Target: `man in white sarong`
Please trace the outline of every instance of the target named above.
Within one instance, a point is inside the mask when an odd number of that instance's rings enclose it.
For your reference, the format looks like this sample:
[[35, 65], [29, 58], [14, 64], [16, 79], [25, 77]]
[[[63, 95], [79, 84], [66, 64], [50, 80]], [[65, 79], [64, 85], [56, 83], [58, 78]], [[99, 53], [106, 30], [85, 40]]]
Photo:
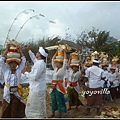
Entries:
[[31, 72], [27, 72], [23, 73], [26, 74], [30, 81], [29, 90], [29, 94], [26, 105], [25, 113], [27, 118], [45, 118], [46, 116], [46, 83], [45, 79], [46, 73], [46, 65], [45, 61], [47, 56], [48, 56], [48, 51], [42, 47], [39, 47], [39, 49], [35, 56], [33, 52], [32, 52], [28, 46], [25, 46], [25, 47], [28, 51], [29, 55], [32, 60], [34, 64], [31, 70]]

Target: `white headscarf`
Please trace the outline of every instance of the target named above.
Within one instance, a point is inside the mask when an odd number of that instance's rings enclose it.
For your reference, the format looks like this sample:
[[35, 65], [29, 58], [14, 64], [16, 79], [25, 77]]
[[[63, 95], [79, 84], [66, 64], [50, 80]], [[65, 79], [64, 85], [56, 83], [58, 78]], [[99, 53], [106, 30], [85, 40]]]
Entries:
[[45, 57], [49, 56], [48, 55], [43, 48], [44, 47], [39, 47], [39, 51], [41, 54], [42, 55]]
[[94, 58], [93, 62], [96, 63], [100, 63], [100, 61], [99, 60], [95, 60]]

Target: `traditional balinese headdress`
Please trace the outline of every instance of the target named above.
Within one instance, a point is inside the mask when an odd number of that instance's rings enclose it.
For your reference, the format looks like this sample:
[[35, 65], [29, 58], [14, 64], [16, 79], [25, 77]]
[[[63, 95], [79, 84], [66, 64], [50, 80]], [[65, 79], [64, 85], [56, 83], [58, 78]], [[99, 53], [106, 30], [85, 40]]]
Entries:
[[90, 56], [86, 57], [84, 64], [86, 67], [90, 67], [92, 64], [92, 62]]
[[11, 63], [9, 62], [16, 61], [19, 65], [21, 61], [20, 56], [20, 54], [18, 49], [19, 47], [19, 43], [17, 41], [13, 40], [10, 41], [10, 39], [8, 43], [7, 41], [7, 46], [9, 46], [10, 47], [7, 54], [6, 59], [7, 57], [6, 62], [7, 63]]
[[72, 59], [70, 65], [71, 66], [79, 66], [80, 65], [79, 62], [80, 62], [79, 59], [79, 52], [77, 51], [72, 53], [71, 54]]
[[58, 47], [58, 52], [56, 58], [55, 57], [54, 62], [63, 62], [64, 58], [64, 54], [63, 49], [65, 49], [65, 46], [63, 45]]

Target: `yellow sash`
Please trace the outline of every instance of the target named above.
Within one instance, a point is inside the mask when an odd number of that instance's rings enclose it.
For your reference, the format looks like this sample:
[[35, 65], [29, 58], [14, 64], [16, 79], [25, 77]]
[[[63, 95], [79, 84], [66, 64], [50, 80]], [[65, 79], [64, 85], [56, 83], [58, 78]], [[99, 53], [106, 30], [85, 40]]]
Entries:
[[[24, 89], [23, 88], [20, 84], [16, 85], [18, 86], [18, 94], [21, 95], [25, 93], [27, 91]], [[11, 87], [7, 84], [4, 85], [8, 88], [9, 88]]]

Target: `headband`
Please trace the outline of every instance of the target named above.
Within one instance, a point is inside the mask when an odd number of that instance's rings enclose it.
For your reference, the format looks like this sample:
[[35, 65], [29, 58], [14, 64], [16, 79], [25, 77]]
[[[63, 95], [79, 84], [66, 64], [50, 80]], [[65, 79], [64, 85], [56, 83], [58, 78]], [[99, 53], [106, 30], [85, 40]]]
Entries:
[[44, 47], [39, 47], [39, 51], [41, 54], [42, 55], [45, 57], [49, 56], [48, 55], [43, 48]]
[[99, 63], [99, 61], [95, 60], [92, 61], [95, 63]]

